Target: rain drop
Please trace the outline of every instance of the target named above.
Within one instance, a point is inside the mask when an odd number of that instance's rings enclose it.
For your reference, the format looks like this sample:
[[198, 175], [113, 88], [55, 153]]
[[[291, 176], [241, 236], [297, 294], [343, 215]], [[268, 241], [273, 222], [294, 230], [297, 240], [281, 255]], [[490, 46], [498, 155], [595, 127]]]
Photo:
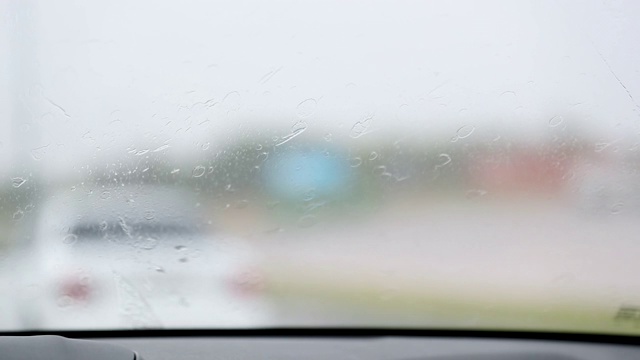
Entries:
[[18, 188], [24, 184], [27, 180], [20, 177], [14, 177], [16, 178], [12, 178], [12, 185], [14, 188]]
[[366, 134], [369, 130], [371, 126], [372, 121], [372, 117], [369, 117], [357, 122], [353, 125], [349, 134], [350, 138], [358, 138]]
[[299, 218], [297, 225], [302, 228], [307, 228], [315, 225], [318, 221], [316, 216], [312, 214], [308, 214]]
[[608, 147], [612, 145], [609, 143], [596, 143], [595, 146], [595, 152], [601, 152], [603, 151]]
[[238, 209], [242, 209], [246, 208], [249, 204], [250, 202], [248, 200], [244, 199], [245, 200], [240, 200], [235, 203], [235, 208]]
[[303, 194], [303, 201], [308, 202], [312, 200], [316, 197], [315, 191], [313, 190], [309, 190]]
[[378, 158], [378, 153], [374, 151], [372, 151], [369, 157], [369, 160], [372, 161]]
[[200, 177], [204, 175], [206, 171], [206, 168], [203, 166], [199, 165], [194, 168], [192, 172], [193, 177], [197, 177], [196, 178]]
[[13, 213], [12, 218], [15, 221], [21, 220], [23, 218], [24, 214], [25, 213], [21, 210], [17, 210], [17, 211]]
[[466, 192], [466, 198], [469, 199], [480, 197], [481, 197], [487, 194], [487, 192], [486, 190], [478, 189], [474, 189]]
[[42, 160], [42, 159], [45, 155], [45, 153], [49, 145], [45, 145], [31, 150], [30, 153], [32, 158], [37, 161]]
[[303, 101], [298, 104], [297, 109], [297, 114], [299, 118], [306, 118], [312, 116], [315, 111], [317, 105], [317, 101], [315, 99], [311, 98]]
[[77, 235], [73, 234], [67, 234], [63, 239], [63, 243], [69, 245], [76, 243], [78, 239]]
[[147, 210], [144, 215], [144, 218], [147, 220], [153, 220], [155, 216], [155, 214], [153, 210]]
[[64, 308], [68, 307], [72, 305], [74, 301], [72, 300], [74, 299], [67, 295], [66, 295], [59, 297], [56, 302], [56, 303], [59, 307]]
[[135, 245], [135, 247], [145, 250], [150, 250], [154, 249], [157, 245], [158, 244], [158, 240], [154, 238], [150, 237], [147, 237], [149, 238], [139, 240]]
[[202, 143], [201, 148], [203, 150], [208, 150], [210, 146], [210, 142], [207, 142], [203, 144]]
[[350, 166], [355, 168], [356, 167], [360, 166], [362, 163], [362, 159], [359, 157], [355, 157], [351, 159], [350, 160]]
[[269, 155], [269, 153], [265, 152], [261, 152], [257, 157], [258, 161], [262, 162], [266, 161]]
[[201, 257], [203, 253], [202, 250], [198, 249], [194, 249], [194, 250], [188, 252], [188, 257], [193, 258], [197, 258]]
[[236, 91], [228, 93], [225, 97], [224, 96], [223, 102], [226, 107], [230, 110], [232, 111], [236, 111], [240, 109], [241, 103], [241, 95]]
[[467, 125], [460, 127], [457, 131], [457, 138], [459, 139], [463, 139], [468, 137], [475, 131], [475, 127], [471, 125]]
[[386, 170], [387, 170], [386, 167], [387, 166], [382, 165], [375, 167], [372, 171], [373, 175], [378, 176], [382, 176], [386, 174], [388, 174]]
[[549, 126], [552, 127], [556, 127], [562, 124], [564, 120], [565, 119], [561, 116], [553, 116], [549, 121]]
[[101, 193], [100, 198], [104, 200], [105, 200], [111, 197], [111, 193], [107, 190], [105, 190]]
[[611, 214], [615, 215], [621, 213], [624, 207], [624, 204], [620, 202], [613, 205], [610, 210]]
[[450, 156], [448, 154], [444, 153], [440, 154], [438, 158], [439, 158], [440, 162], [437, 166], [436, 164], [436, 169], [444, 166], [449, 164], [452, 160]]

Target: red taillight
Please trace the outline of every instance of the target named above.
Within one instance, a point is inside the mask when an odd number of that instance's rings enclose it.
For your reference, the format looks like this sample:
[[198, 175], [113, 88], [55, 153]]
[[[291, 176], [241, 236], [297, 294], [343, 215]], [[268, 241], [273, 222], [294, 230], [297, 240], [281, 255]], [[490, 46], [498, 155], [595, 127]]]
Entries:
[[76, 301], [86, 302], [90, 299], [92, 291], [91, 285], [88, 277], [84, 276], [70, 276], [60, 282], [60, 296], [66, 296]]
[[261, 272], [256, 269], [252, 269], [239, 272], [230, 277], [229, 282], [229, 286], [232, 292], [240, 296], [254, 296], [263, 292], [265, 285], [264, 277]]

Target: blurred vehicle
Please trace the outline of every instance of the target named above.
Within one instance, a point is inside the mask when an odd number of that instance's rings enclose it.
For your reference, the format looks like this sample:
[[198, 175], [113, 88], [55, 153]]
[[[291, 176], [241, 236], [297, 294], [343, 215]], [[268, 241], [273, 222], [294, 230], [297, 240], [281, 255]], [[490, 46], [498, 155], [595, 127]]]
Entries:
[[23, 297], [18, 309], [25, 326], [35, 328], [58, 328], [179, 327], [217, 326], [222, 327], [248, 327], [261, 325], [268, 317], [267, 304], [260, 295], [262, 280], [258, 274], [256, 260], [248, 246], [235, 239], [229, 239], [212, 232], [194, 195], [176, 188], [131, 186], [103, 190], [99, 192], [78, 190], [79, 196], [72, 196], [68, 193], [54, 195], [41, 211], [30, 253], [29, 288], [37, 290]]

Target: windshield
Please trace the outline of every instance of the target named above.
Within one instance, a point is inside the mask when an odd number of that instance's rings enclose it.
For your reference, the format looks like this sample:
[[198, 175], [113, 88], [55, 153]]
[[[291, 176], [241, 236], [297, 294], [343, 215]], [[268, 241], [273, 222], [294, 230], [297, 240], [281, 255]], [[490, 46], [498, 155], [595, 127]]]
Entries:
[[631, 1], [334, 1], [132, 1], [8, 0], [0, 5], [0, 330], [117, 329], [151, 328], [366, 327], [534, 330], [635, 334], [640, 333], [640, 98], [640, 3]]

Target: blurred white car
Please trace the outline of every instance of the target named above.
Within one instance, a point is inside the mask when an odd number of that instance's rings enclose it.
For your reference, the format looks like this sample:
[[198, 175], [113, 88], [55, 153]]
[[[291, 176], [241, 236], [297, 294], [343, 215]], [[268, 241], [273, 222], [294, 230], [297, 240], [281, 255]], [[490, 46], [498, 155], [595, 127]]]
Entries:
[[55, 195], [42, 208], [30, 252], [30, 268], [22, 277], [28, 279], [22, 288], [27, 290], [18, 309], [26, 328], [61, 329], [99, 328], [223, 327], [256, 327], [268, 324], [269, 314], [268, 305], [262, 294], [263, 281], [258, 271], [256, 258], [249, 246], [237, 240], [213, 233], [195, 195], [174, 188], [141, 186], [87, 191], [76, 190], [79, 194], [64, 193]]

